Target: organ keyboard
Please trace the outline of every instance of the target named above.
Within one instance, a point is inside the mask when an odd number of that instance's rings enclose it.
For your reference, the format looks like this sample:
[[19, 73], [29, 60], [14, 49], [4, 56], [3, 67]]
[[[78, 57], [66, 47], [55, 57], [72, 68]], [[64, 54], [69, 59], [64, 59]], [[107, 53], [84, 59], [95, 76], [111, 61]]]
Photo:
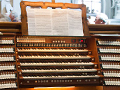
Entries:
[[0, 54], [0, 62], [1, 62], [5, 61], [3, 62], [8, 61], [15, 61], [15, 56], [11, 55], [3, 55], [1, 56]]
[[18, 56], [17, 54], [18, 62], [17, 62], [19, 77], [19, 83], [20, 87], [26, 87], [45, 86], [58, 86], [79, 85], [92, 85], [90, 84], [98, 85], [102, 85], [103, 82], [102, 79], [103, 76], [101, 75], [100, 68], [98, 68], [98, 64], [95, 60], [93, 55], [92, 57], [92, 51], [87, 49], [87, 46], [86, 37], [50, 37], [30, 36], [18, 36], [17, 39], [17, 50]]
[[[96, 42], [98, 50], [99, 59], [100, 61], [101, 67], [104, 77], [104, 83], [105, 81], [104, 86], [105, 84], [104, 88], [107, 88], [105, 89], [109, 88], [109, 87], [109, 86], [113, 86], [117, 88], [120, 88], [118, 87], [120, 84], [120, 77], [119, 79], [120, 75], [120, 70], [119, 72], [120, 68], [120, 54], [119, 56], [120, 52], [120, 46], [119, 48], [120, 44], [120, 40], [119, 37], [109, 37], [111, 38], [107, 37], [98, 37], [100, 38], [96, 38]], [[111, 89], [113, 87], [110, 87]]]
[[61, 56], [53, 56], [55, 55], [47, 56], [49, 55], [44, 56], [38, 55], [31, 55], [33, 56], [27, 55], [29, 56], [19, 56], [19, 59], [90, 59], [92, 57], [88, 56], [84, 56], [80, 55], [76, 56], [67, 56], [69, 55]]
[[120, 40], [118, 39], [111, 39], [113, 40], [109, 39], [103, 39], [105, 40], [101, 39], [98, 39], [97, 41], [97, 45], [109, 45], [116, 46], [120, 46]]
[[10, 37], [1, 37], [0, 40], [0, 44], [8, 44], [11, 45], [9, 44], [14, 44], [14, 38]]
[[102, 55], [98, 58], [102, 61], [120, 61], [120, 55]]
[[84, 49], [69, 49], [67, 48], [63, 49], [65, 48], [57, 49], [51, 49], [37, 48], [38, 49], [34, 48], [30, 49], [32, 48], [24, 48], [26, 49], [22, 48], [22, 49], [18, 49], [18, 52], [88, 52], [88, 50]]
[[5, 83], [7, 82], [1, 82], [0, 85], [0, 89], [4, 89], [11, 88], [9, 89], [17, 88], [17, 86], [15, 82], [13, 81], [8, 81], [10, 82]]
[[104, 73], [104, 77], [120, 77], [120, 72], [118, 73], [114, 73], [110, 72], [108, 73], [104, 72], [103, 75]]
[[114, 48], [110, 49], [104, 48], [100, 48], [99, 51], [101, 53], [120, 53], [120, 49]]
[[0, 70], [15, 70], [15, 66], [9, 66], [11, 65], [7, 66], [0, 66]]
[[73, 76], [42, 76], [44, 77], [36, 76], [27, 76], [25, 77], [24, 75], [23, 79], [78, 79], [81, 78], [79, 79], [84, 78], [99, 78], [101, 76], [95, 75], [91, 76], [93, 75], [89, 76], [91, 75], [85, 76], [77, 76], [71, 75]]
[[14, 53], [14, 48], [4, 47], [5, 48], [0, 48], [0, 53]]
[[103, 69], [120, 69], [120, 65], [114, 65], [106, 64], [102, 64]]
[[105, 80], [106, 85], [112, 85], [116, 86], [114, 85], [119, 86], [120, 85], [120, 81], [115, 81], [117, 80], [113, 81], [114, 80], [110, 81], [107, 81]]
[[98, 70], [94, 69], [61, 69], [63, 70], [55, 69], [56, 70], [52, 69], [47, 70], [41, 69], [43, 70], [22, 70], [22, 73], [33, 73], [31, 72], [40, 73], [56, 73], [54, 72], [58, 73], [71, 72], [94, 72]]
[[5, 35], [1, 36], [0, 37], [0, 89], [16, 89], [17, 87], [17, 77], [16, 60], [15, 47], [16, 49], [15, 43], [16, 45], [15, 40], [15, 36], [10, 34]]
[[41, 63], [37, 62], [39, 63], [20, 63], [21, 66], [75, 66], [88, 65], [93, 65], [95, 64], [90, 62], [88, 63], [70, 63], [72, 62], [64, 63], [65, 62], [59, 63], [53, 63], [55, 62], [51, 63]]

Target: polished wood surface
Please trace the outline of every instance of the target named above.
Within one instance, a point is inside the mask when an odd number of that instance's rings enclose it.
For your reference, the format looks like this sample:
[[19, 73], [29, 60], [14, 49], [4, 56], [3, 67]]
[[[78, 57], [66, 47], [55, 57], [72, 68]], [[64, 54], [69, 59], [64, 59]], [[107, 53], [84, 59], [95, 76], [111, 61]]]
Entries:
[[120, 25], [106, 25], [102, 24], [104, 25], [100, 24], [89, 24], [89, 33], [92, 34], [120, 34]]
[[6, 32], [8, 33], [11, 32], [9, 33], [13, 32], [11, 33], [17, 32], [15, 33], [20, 32], [21, 32], [21, 22], [0, 22], [0, 32]]

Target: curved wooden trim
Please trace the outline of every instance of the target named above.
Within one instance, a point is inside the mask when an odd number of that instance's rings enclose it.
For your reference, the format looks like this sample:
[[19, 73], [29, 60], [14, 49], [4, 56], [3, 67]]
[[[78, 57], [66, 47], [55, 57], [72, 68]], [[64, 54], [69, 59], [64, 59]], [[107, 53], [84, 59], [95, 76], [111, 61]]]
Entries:
[[62, 3], [55, 3], [45, 2], [45, 6], [48, 7], [56, 8], [60, 8], [64, 7], [64, 4]]
[[68, 3], [63, 4], [65, 5], [65, 7], [73, 9], [81, 9], [86, 5], [82, 4], [76, 4]]

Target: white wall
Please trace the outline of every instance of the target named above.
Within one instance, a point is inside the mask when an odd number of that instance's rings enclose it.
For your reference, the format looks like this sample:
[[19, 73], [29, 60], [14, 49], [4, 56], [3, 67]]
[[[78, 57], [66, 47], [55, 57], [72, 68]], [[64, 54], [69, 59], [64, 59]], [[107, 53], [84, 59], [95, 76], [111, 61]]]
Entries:
[[[104, 13], [108, 16], [109, 20], [112, 16], [111, 15], [111, 3], [110, 5], [111, 1], [112, 0], [104, 0], [105, 5], [104, 8], [104, 12], [102, 13]], [[108, 3], [109, 3], [109, 4], [108, 5]]]
[[71, 0], [55, 0], [55, 2], [59, 2], [66, 3], [71, 3]]
[[1, 0], [0, 2], [0, 14], [1, 12]]
[[[5, 7], [7, 2], [5, 0], [1, 0], [1, 14], [3, 14], [7, 13], [7, 12]], [[13, 6], [13, 0], [10, 0], [11, 6]]]
[[21, 10], [20, 5], [21, 0], [13, 0], [13, 7], [14, 13], [15, 11], [18, 15], [19, 18], [21, 14]]

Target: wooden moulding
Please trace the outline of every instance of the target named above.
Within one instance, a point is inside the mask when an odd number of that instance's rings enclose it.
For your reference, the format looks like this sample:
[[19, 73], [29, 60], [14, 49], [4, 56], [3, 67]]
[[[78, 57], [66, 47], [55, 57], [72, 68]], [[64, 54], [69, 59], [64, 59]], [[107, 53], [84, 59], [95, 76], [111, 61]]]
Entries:
[[13, 33], [0, 33], [0, 37], [2, 35], [11, 36], [15, 36], [17, 34]]
[[0, 22], [0, 32], [5, 33], [14, 33], [21, 32], [21, 22]]
[[27, 19], [27, 15], [26, 8], [27, 6], [36, 7], [40, 7], [44, 9], [47, 9], [47, 7], [52, 7], [53, 9], [55, 8], [68, 9], [66, 8], [77, 9], [81, 9], [82, 11], [82, 16], [83, 30], [85, 36], [89, 36], [89, 31], [87, 23], [86, 10], [86, 6], [83, 4], [77, 4], [65, 3], [61, 3], [47, 2], [35, 2], [21, 1], [20, 5], [21, 7], [21, 14], [22, 28], [22, 35], [28, 35], [28, 30]]
[[95, 25], [97, 24], [93, 25], [95, 24], [90, 24], [89, 27], [89, 33], [92, 34], [120, 34], [120, 25], [103, 25], [99, 24]]
[[120, 31], [89, 31], [90, 34], [120, 34]]
[[17, 29], [0, 29], [0, 32], [19, 32], [21, 30]]

